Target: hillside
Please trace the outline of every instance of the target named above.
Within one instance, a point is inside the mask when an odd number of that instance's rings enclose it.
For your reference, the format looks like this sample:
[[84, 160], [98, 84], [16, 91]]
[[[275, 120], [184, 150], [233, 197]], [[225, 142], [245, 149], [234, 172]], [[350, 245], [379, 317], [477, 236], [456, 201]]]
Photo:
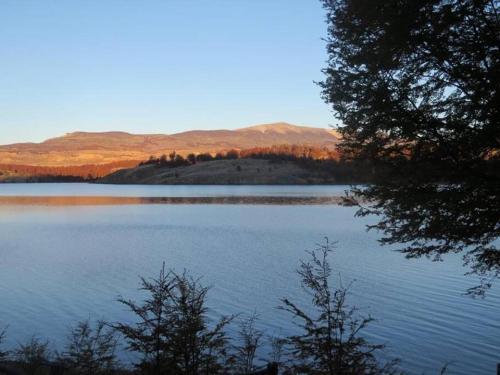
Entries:
[[126, 160], [103, 164], [89, 164], [74, 166], [41, 166], [10, 164], [0, 164], [0, 182], [42, 181], [58, 181], [67, 179], [72, 180], [92, 179], [102, 177], [120, 169], [133, 167], [139, 164], [141, 160]]
[[236, 130], [211, 130], [207, 131], [195, 130], [170, 135], [158, 134], [131, 134], [123, 132], [102, 132], [98, 133], [76, 132], [67, 134], [61, 137], [53, 138], [40, 143], [22, 143], [0, 146], [0, 164], [9, 164], [58, 167], [91, 164], [104, 164], [118, 161], [137, 160], [145, 160], [151, 155], [167, 154], [174, 150], [179, 154], [184, 155], [192, 153], [225, 151], [231, 149], [245, 149], [255, 147], [264, 147], [279, 144], [297, 144], [333, 148], [338, 141], [339, 137], [334, 131], [326, 129], [298, 126], [285, 123], [276, 123], [249, 127]]
[[271, 162], [267, 160], [253, 159], [237, 159], [235, 160], [217, 160], [186, 166], [173, 168], [154, 165], [144, 165], [134, 168], [120, 170], [101, 179], [99, 183], [120, 184], [310, 184], [333, 183], [334, 179], [326, 178], [323, 174], [305, 169], [290, 161]]

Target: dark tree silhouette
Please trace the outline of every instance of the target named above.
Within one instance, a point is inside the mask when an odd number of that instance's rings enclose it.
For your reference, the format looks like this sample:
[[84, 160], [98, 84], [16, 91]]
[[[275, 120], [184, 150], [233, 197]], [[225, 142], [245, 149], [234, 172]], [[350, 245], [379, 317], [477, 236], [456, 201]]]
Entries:
[[226, 335], [225, 328], [232, 321], [233, 317], [222, 317], [213, 327], [209, 327], [207, 315], [206, 299], [209, 288], [202, 286], [198, 280], [191, 277], [185, 270], [182, 274], [172, 273], [175, 288], [171, 290], [170, 297], [175, 307], [173, 317], [173, 337], [174, 349], [179, 359], [177, 364], [178, 368], [177, 374], [184, 375], [220, 374], [226, 372], [226, 362], [229, 357], [227, 351], [229, 339]]
[[227, 152], [225, 156], [226, 159], [238, 159], [240, 156], [240, 152], [238, 150], [232, 149], [228, 151]]
[[6, 336], [6, 328], [2, 328], [0, 331], [0, 361], [2, 361], [6, 359], [9, 353], [8, 352], [3, 350], [2, 347], [4, 341]]
[[325, 244], [314, 251], [309, 252], [311, 259], [307, 261], [301, 261], [300, 266], [297, 272], [301, 279], [303, 288], [312, 298], [313, 311], [309, 313], [309, 307], [305, 308], [300, 307], [288, 299], [283, 299], [281, 308], [291, 313], [303, 333], [289, 337], [292, 361], [291, 368], [301, 374], [327, 375], [388, 374], [394, 373], [394, 361], [382, 366], [375, 358], [375, 353], [383, 349], [383, 345], [369, 343], [361, 336], [361, 332], [373, 319], [369, 317], [360, 317], [356, 308], [349, 306], [347, 300], [349, 286], [343, 286], [341, 281], [336, 289], [330, 288], [330, 279], [332, 270], [327, 259], [332, 250], [327, 238]]
[[164, 154], [162, 154], [159, 159], [159, 165], [163, 166], [167, 164], [167, 156]]
[[165, 373], [172, 364], [173, 360], [171, 353], [171, 314], [172, 308], [169, 298], [170, 291], [174, 288], [173, 281], [163, 266], [158, 278], [150, 280], [141, 277], [141, 290], [147, 292], [148, 296], [141, 305], [137, 304], [133, 301], [120, 298], [119, 301], [126, 306], [137, 316], [138, 320], [137, 324], [116, 323], [113, 327], [124, 336], [128, 344], [128, 350], [142, 354], [142, 362], [137, 366], [148, 372], [154, 374], [160, 374]]
[[96, 374], [109, 374], [116, 366], [117, 359], [115, 354], [117, 345], [117, 340], [115, 336], [115, 332], [108, 327], [104, 321], [98, 321], [93, 328], [88, 320], [79, 323], [71, 330], [66, 348], [61, 359], [68, 367], [76, 371], [80, 374], [91, 375]]
[[40, 339], [34, 336], [26, 344], [20, 344], [18, 348], [14, 352], [14, 357], [17, 362], [19, 362], [24, 371], [29, 375], [36, 375], [40, 373], [44, 367], [50, 360], [53, 356], [53, 354], [49, 348], [49, 342], [40, 340]]
[[264, 333], [255, 326], [258, 320], [258, 316], [255, 312], [247, 318], [241, 321], [237, 340], [238, 344], [235, 346], [234, 363], [233, 368], [239, 373], [245, 374], [253, 372], [256, 370], [256, 353], [262, 343]]
[[199, 280], [194, 279], [186, 273], [178, 274], [172, 271], [166, 272], [164, 266], [158, 278], [151, 280], [141, 279], [141, 289], [147, 292], [148, 296], [142, 304], [123, 299], [118, 300], [127, 306], [136, 316], [138, 322], [134, 324], [118, 323], [113, 326], [127, 339], [129, 350], [140, 353], [143, 357], [139, 367], [148, 373], [167, 375], [186, 375], [219, 374], [226, 373], [226, 367], [228, 339], [224, 330], [233, 317], [222, 317], [213, 327], [209, 327], [207, 315], [206, 298], [209, 289], [200, 285]]
[[213, 160], [213, 156], [209, 153], [203, 153], [196, 155], [196, 160], [199, 161], [203, 162], [206, 161], [211, 161]]
[[360, 209], [359, 215], [381, 214], [381, 221], [373, 227], [385, 233], [384, 243], [403, 243], [403, 252], [409, 257], [429, 256], [438, 259], [448, 252], [463, 252], [465, 262], [483, 278], [483, 285], [474, 291], [481, 292], [500, 272], [500, 252], [495, 242], [500, 232], [500, 17], [498, 0], [323, 0], [327, 14], [329, 63], [324, 72], [327, 78], [321, 83], [324, 99], [331, 104], [342, 125], [339, 129], [343, 137], [341, 151], [344, 158], [355, 160], [369, 160], [378, 171], [374, 186], [355, 191], [360, 197], [375, 204]]
[[282, 367], [282, 362], [285, 356], [285, 351], [286, 347], [287, 339], [279, 336], [270, 336], [269, 339], [270, 348], [269, 357], [270, 363], [275, 364], [278, 369]]
[[181, 155], [177, 154], [175, 157], [174, 161], [173, 159], [174, 165], [174, 166], [178, 166], [189, 165], [189, 162]]

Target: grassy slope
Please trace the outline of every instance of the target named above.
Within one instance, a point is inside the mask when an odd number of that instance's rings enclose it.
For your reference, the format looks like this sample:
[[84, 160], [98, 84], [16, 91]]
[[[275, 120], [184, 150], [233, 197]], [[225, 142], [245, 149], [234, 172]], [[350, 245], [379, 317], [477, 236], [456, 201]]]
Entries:
[[189, 166], [173, 168], [148, 165], [118, 171], [104, 178], [99, 182], [115, 184], [297, 184], [332, 183], [333, 181], [303, 168], [291, 162], [285, 162], [273, 163], [266, 160], [254, 159], [239, 159], [237, 160], [219, 160], [199, 163]]

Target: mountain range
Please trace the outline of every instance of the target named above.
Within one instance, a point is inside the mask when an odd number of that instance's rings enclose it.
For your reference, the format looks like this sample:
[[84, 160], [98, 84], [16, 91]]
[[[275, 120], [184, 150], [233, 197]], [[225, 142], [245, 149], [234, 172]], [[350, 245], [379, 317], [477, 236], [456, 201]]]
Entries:
[[118, 161], [137, 160], [145, 160], [151, 155], [157, 156], [175, 151], [179, 154], [226, 151], [232, 149], [246, 149], [254, 147], [266, 147], [274, 145], [289, 144], [305, 145], [319, 147], [334, 148], [339, 139], [339, 135], [333, 130], [329, 129], [300, 126], [284, 123], [273, 123], [248, 127], [235, 130], [195, 130], [168, 135], [164, 134], [132, 134], [124, 132], [73, 132], [60, 137], [52, 138], [40, 143], [19, 143], [0, 146], [0, 164], [10, 164], [55, 167], [70, 166], [90, 164], [104, 164]]

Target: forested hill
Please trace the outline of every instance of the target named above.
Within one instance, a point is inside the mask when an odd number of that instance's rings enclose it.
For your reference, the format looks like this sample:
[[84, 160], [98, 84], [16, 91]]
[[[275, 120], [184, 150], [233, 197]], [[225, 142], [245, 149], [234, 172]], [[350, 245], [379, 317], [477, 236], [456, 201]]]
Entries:
[[374, 172], [372, 167], [363, 163], [351, 163], [338, 160], [336, 153], [323, 149], [318, 149], [294, 146], [275, 146], [267, 148], [258, 148], [240, 151], [232, 150], [224, 154], [219, 153], [214, 156], [208, 153], [195, 155], [191, 154], [186, 158], [173, 152], [169, 156], [163, 155], [158, 158], [152, 157], [134, 168], [122, 169], [103, 178], [97, 182], [116, 184], [319, 184], [360, 183], [372, 181]]

